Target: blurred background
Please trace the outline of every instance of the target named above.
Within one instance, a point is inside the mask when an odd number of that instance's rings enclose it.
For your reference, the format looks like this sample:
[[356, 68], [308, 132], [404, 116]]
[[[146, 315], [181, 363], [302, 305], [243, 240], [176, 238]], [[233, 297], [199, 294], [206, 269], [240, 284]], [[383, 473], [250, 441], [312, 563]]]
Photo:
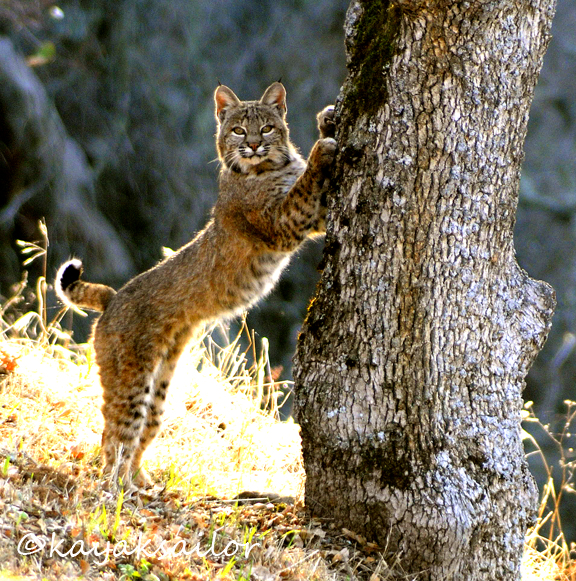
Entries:
[[[52, 281], [58, 264], [72, 254], [84, 259], [87, 279], [119, 286], [160, 259], [162, 246], [178, 249], [204, 225], [217, 193], [214, 136], [213, 92], [219, 82], [228, 85], [243, 99], [258, 99], [269, 84], [281, 78], [287, 88], [288, 116], [292, 139], [306, 156], [316, 137], [315, 113], [335, 99], [346, 74], [342, 27], [348, 0], [243, 0], [62, 0], [2, 0], [0, 4], [0, 293], [4, 301], [22, 278], [22, 257], [15, 240], [39, 241], [38, 219], [45, 218], [50, 238], [48, 277]], [[576, 2], [559, 0], [550, 43], [531, 113], [515, 235], [518, 260], [532, 277], [548, 281], [556, 289], [558, 304], [550, 337], [529, 375], [524, 399], [533, 401], [535, 414], [554, 432], [557, 420], [565, 413], [564, 399], [576, 399], [576, 37]], [[310, 243], [292, 263], [273, 295], [250, 313], [247, 324], [269, 340], [272, 365], [283, 366], [282, 378], [289, 378], [296, 336], [315, 286], [322, 245]], [[576, 496], [566, 502], [568, 532], [576, 540]], [[75, 340], [86, 341], [90, 325], [84, 321], [75, 326]], [[536, 458], [532, 467], [541, 486], [547, 477]], [[32, 263], [28, 279], [33, 282], [40, 273]], [[554, 454], [548, 436], [538, 438]], [[529, 422], [525, 429], [543, 432]], [[51, 313], [58, 309], [52, 296]]]

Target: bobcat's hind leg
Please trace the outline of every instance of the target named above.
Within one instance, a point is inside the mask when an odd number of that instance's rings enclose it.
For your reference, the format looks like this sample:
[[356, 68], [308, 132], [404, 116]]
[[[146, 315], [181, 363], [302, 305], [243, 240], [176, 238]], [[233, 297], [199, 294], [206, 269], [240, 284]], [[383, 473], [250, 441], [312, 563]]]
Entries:
[[154, 394], [155, 373], [140, 367], [129, 374], [123, 373], [124, 377], [111, 381], [101, 369], [101, 379], [104, 391], [104, 404], [102, 410], [105, 423], [102, 439], [102, 448], [105, 461], [104, 473], [111, 474], [115, 479], [120, 479], [126, 487], [135, 474], [137, 485], [146, 485], [146, 478], [145, 474], [136, 474], [132, 471], [133, 459], [139, 447]]
[[155, 383], [154, 396], [151, 401], [137, 449], [134, 454], [131, 467], [136, 482], [140, 483], [141, 477], [146, 479], [146, 474], [141, 465], [142, 456], [147, 448], [151, 443], [159, 432], [168, 388], [174, 373], [176, 365], [183, 349], [187, 342], [187, 334], [183, 333], [181, 336], [177, 336], [174, 340], [164, 359], [160, 364]]

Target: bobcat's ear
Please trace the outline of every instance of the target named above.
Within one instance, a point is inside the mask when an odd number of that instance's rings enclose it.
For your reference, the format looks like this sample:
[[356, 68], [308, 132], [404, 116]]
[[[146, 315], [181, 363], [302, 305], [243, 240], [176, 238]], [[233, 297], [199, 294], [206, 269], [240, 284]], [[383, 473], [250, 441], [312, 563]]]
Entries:
[[267, 89], [260, 100], [261, 103], [278, 108], [283, 116], [285, 115], [287, 110], [286, 103], [286, 91], [281, 82], [276, 82], [271, 85]]
[[227, 108], [239, 105], [241, 102], [232, 90], [224, 85], [220, 85], [216, 90], [214, 96], [216, 109], [215, 110], [217, 122], [221, 122], [223, 120], [225, 111]]

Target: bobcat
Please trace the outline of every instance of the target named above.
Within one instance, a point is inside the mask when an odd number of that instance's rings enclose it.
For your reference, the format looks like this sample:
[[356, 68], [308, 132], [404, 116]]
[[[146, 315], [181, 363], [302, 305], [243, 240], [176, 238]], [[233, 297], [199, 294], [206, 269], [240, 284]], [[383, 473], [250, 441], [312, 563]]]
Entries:
[[283, 85], [277, 81], [267, 89], [259, 101], [240, 101], [231, 89], [221, 84], [215, 92], [217, 130], [216, 141], [220, 161], [219, 194], [207, 226], [190, 242], [149, 270], [135, 277], [117, 292], [109, 286], [81, 281], [82, 263], [76, 258], [59, 267], [55, 284], [56, 293], [64, 303], [103, 312], [93, 328], [93, 341], [103, 392], [103, 413], [105, 424], [102, 440], [106, 474], [115, 468], [125, 484], [133, 477], [135, 485], [146, 486], [151, 483], [140, 465], [142, 454], [158, 432], [168, 386], [181, 352], [202, 324], [238, 314], [252, 305], [272, 289], [290, 258], [306, 238], [324, 232], [325, 207], [320, 203], [328, 184], [329, 172], [335, 151], [333, 107], [328, 107], [318, 114], [319, 137], [306, 163], [291, 143], [286, 122], [286, 93]]

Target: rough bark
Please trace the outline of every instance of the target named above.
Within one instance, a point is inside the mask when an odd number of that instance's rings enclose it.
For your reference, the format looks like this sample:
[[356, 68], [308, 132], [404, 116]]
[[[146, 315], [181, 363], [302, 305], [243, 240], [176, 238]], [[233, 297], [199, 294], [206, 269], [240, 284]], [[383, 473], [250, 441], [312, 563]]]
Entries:
[[345, 25], [349, 74], [339, 98], [339, 154], [334, 180], [338, 187], [329, 200], [330, 214], [322, 277], [301, 333], [295, 367], [295, 414], [301, 426], [306, 474], [306, 503], [310, 510], [376, 540], [399, 558], [401, 568], [425, 580], [507, 580], [518, 579], [524, 534], [533, 517], [537, 494], [524, 457], [520, 433], [523, 379], [547, 336], [554, 307], [554, 293], [548, 285], [530, 279], [516, 262], [512, 238], [529, 107], [548, 40], [554, 1], [387, 2], [354, 0], [350, 6]]

